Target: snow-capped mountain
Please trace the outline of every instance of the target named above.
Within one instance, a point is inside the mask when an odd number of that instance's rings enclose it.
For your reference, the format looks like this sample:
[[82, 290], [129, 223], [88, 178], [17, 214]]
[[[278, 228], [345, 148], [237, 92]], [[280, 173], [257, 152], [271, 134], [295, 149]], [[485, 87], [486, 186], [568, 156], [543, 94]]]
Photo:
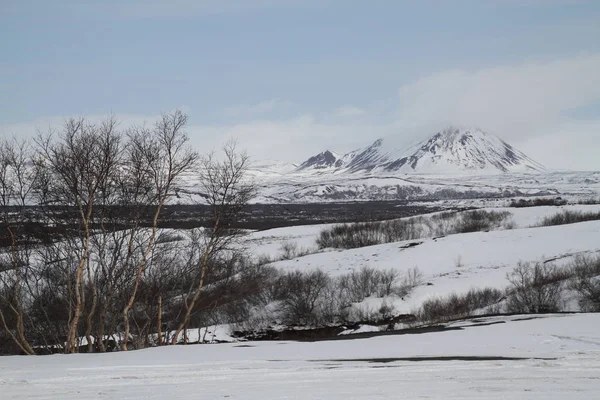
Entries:
[[361, 172], [440, 173], [494, 173], [517, 172], [543, 172], [546, 168], [496, 136], [476, 128], [462, 128], [450, 127], [437, 133], [427, 140], [407, 148], [402, 148], [394, 145], [393, 140], [387, 139], [379, 139], [369, 146], [340, 156], [331, 151], [324, 152], [310, 158], [300, 165], [296, 171], [300, 171]]
[[341, 157], [337, 154], [328, 150], [327, 150], [316, 155], [311, 157], [300, 165], [300, 166], [296, 169], [300, 171], [305, 170], [321, 170], [338, 169], [343, 166], [343, 161]]
[[541, 172], [547, 170], [544, 166], [536, 162], [495, 135], [483, 131], [479, 129], [463, 129], [451, 127], [436, 134], [427, 141], [420, 143], [409, 150], [407, 155], [384, 166], [385, 171], [440, 173], [447, 172], [489, 172], [493, 173], [516, 172]]
[[303, 171], [334, 172], [346, 169], [360, 151], [353, 151], [343, 155], [327, 150], [311, 157], [298, 166], [296, 172]]

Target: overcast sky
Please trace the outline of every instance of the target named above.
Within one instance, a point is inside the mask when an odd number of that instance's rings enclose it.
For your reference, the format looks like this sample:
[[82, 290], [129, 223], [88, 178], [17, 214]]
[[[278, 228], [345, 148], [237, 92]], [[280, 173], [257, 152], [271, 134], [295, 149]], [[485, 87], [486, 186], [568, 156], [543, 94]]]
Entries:
[[472, 125], [494, 133], [552, 169], [600, 169], [600, 1], [554, 0], [354, 0], [72, 0], [0, 0], [0, 135], [31, 135], [38, 129], [57, 127], [66, 116], [85, 116], [97, 120], [111, 112], [126, 125], [155, 119], [158, 114], [181, 107], [190, 115], [189, 135], [200, 152], [218, 148], [228, 137], [236, 137], [254, 158], [301, 161], [324, 149], [344, 152], [365, 146], [380, 137], [394, 136], [402, 141], [423, 140], [449, 124]]

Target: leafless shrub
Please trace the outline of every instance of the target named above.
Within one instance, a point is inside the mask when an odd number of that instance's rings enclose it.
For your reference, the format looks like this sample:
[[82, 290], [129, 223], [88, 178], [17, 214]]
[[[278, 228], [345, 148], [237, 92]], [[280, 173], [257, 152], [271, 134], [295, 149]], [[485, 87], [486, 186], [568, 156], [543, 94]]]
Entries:
[[170, 232], [166, 232], [157, 236], [156, 243], [157, 245], [160, 244], [178, 242], [186, 240], [186, 238], [184, 235]]
[[295, 258], [297, 253], [298, 248], [298, 244], [296, 242], [292, 241], [286, 241], [281, 244], [280, 251], [281, 255], [281, 259], [285, 260], [289, 260]]
[[391, 290], [398, 296], [403, 297], [407, 296], [417, 287], [423, 285], [423, 275], [421, 271], [416, 267], [409, 269], [404, 273], [401, 283]]
[[341, 276], [337, 278], [337, 285], [340, 293], [340, 297], [345, 304], [355, 303], [360, 302], [366, 298], [371, 296], [382, 297], [393, 295], [404, 296], [411, 292], [418, 284], [420, 277], [417, 269], [409, 270], [407, 274], [401, 282], [398, 281], [401, 275], [398, 270], [378, 270], [368, 267], [364, 267], [359, 270]]
[[472, 289], [465, 294], [461, 295], [454, 293], [446, 297], [440, 298], [433, 298], [424, 302], [417, 314], [418, 319], [424, 322], [440, 322], [472, 315], [477, 310], [497, 304], [503, 297], [503, 292], [494, 288], [485, 288], [483, 289]]
[[271, 263], [274, 261], [269, 254], [262, 254], [258, 256], [256, 262], [257, 265], [266, 265]]
[[[385, 297], [394, 295], [401, 296], [407, 295], [417, 286], [421, 283], [421, 275], [417, 268], [408, 271], [404, 278], [399, 283], [400, 273], [395, 270], [380, 271], [372, 268], [365, 267], [333, 279], [321, 271], [300, 272], [296, 271], [285, 274], [273, 279], [268, 291], [268, 301], [278, 303], [278, 314], [272, 318], [279, 318], [286, 323], [294, 325], [315, 325], [348, 321], [378, 321], [394, 312], [393, 306], [385, 301]], [[384, 298], [385, 308], [372, 309], [360, 303], [368, 297]]]
[[528, 263], [520, 263], [512, 272], [507, 275], [510, 285], [508, 290], [507, 309], [510, 312], [521, 313], [540, 313], [557, 312], [561, 310], [561, 294], [563, 283], [570, 277], [567, 271], [548, 263], [537, 262], [532, 264]]
[[[359, 270], [352, 272], [339, 278], [339, 287], [345, 301], [349, 303], [359, 302], [372, 295], [378, 295], [382, 281], [382, 277], [380, 272], [372, 268], [364, 267]], [[392, 276], [392, 284], [396, 277]]]
[[279, 259], [284, 260], [289, 260], [305, 256], [309, 254], [314, 253], [311, 249], [303, 247], [299, 247], [297, 242], [293, 241], [284, 241], [281, 245], [280, 250], [280, 254]]
[[600, 256], [592, 257], [586, 257], [582, 256], [575, 259], [571, 267], [573, 278], [570, 284], [570, 288], [578, 293], [580, 306], [583, 311], [600, 312]]
[[465, 233], [485, 231], [501, 226], [511, 215], [511, 213], [506, 211], [496, 211], [477, 210], [461, 213], [458, 221], [453, 230], [453, 233]]
[[274, 298], [280, 302], [280, 310], [283, 320], [287, 323], [291, 324], [314, 325], [322, 321], [325, 317], [322, 312], [323, 302], [326, 294], [332, 287], [332, 280], [325, 272], [318, 270], [305, 273], [298, 271], [288, 273], [280, 277], [276, 283], [277, 289]]

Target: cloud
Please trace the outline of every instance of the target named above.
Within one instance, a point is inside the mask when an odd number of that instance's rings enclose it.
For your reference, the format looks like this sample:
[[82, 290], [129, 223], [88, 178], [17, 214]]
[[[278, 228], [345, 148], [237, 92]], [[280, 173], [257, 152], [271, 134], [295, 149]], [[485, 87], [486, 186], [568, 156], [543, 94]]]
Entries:
[[353, 106], [348, 105], [337, 108], [334, 112], [334, 116], [343, 118], [352, 117], [356, 117], [361, 116], [365, 114], [365, 110], [354, 106]]
[[600, 119], [590, 121], [574, 121], [564, 122], [545, 135], [522, 139], [515, 143], [520, 149], [551, 169], [564, 170], [600, 170], [600, 161], [598, 154], [600, 147]]
[[282, 110], [287, 108], [291, 106], [291, 102], [275, 99], [270, 100], [251, 105], [236, 106], [229, 108], [224, 111], [224, 115], [229, 117], [242, 118], [246, 118], [260, 116], [266, 114], [272, 113], [278, 110]]
[[476, 71], [456, 70], [446, 71], [422, 78], [413, 83], [402, 86], [399, 91], [399, 109], [397, 117], [403, 124], [416, 130], [423, 130], [448, 124], [476, 125], [493, 132], [509, 140], [543, 135], [568, 119], [568, 113], [575, 109], [589, 105], [600, 98], [600, 54], [575, 57], [548, 62], [528, 63], [521, 65], [480, 69]]
[[210, 151], [217, 149], [226, 141], [232, 138], [237, 140], [241, 148], [245, 148], [254, 160], [276, 160], [300, 162], [318, 152], [328, 149], [341, 152], [346, 152], [365, 145], [370, 139], [367, 131], [388, 132], [389, 126], [381, 126], [348, 124], [339, 122], [322, 122], [312, 115], [305, 114], [285, 119], [275, 120], [256, 120], [237, 124], [214, 126], [191, 125], [188, 131], [194, 143]]
[[[370, 109], [367, 115], [363, 109], [349, 105], [342, 105], [328, 113], [311, 114], [297, 109], [297, 105], [283, 100], [273, 99], [251, 105], [233, 107], [224, 111], [230, 120], [220, 125], [204, 125], [195, 123], [195, 111], [189, 109], [190, 123], [188, 130], [193, 145], [203, 152], [218, 149], [228, 138], [236, 138], [255, 160], [267, 159], [299, 162], [318, 152], [329, 149], [342, 153], [368, 145], [379, 137], [394, 137], [403, 143], [423, 140], [449, 124], [477, 126], [496, 134], [550, 168], [569, 169], [600, 169], [600, 160], [596, 154], [600, 145], [600, 54], [590, 54], [544, 62], [534, 62], [474, 70], [449, 70], [423, 77], [400, 87], [396, 99], [381, 103], [380, 109]], [[33, 135], [37, 129], [47, 130], [49, 126], [59, 127], [64, 117], [48, 117], [28, 123], [0, 126], [0, 134]], [[156, 120], [158, 116], [115, 114], [122, 127]], [[585, 119], [577, 111], [583, 109], [589, 118]], [[100, 120], [103, 116], [88, 116], [92, 120]]]

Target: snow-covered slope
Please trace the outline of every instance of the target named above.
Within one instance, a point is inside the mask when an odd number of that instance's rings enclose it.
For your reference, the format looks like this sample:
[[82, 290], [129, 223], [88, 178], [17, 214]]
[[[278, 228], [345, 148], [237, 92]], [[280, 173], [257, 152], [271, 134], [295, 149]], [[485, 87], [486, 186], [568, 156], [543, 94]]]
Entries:
[[[338, 276], [367, 267], [382, 270], [393, 269], [405, 274], [409, 269], [419, 268], [427, 285], [419, 286], [409, 297], [385, 299], [400, 313], [410, 313], [416, 311], [428, 298], [456, 293], [465, 293], [472, 288], [490, 287], [504, 290], [509, 285], [505, 275], [510, 272], [521, 262], [531, 262], [553, 260], [557, 263], [569, 262], [579, 255], [600, 255], [600, 220], [569, 225], [450, 235], [446, 237], [422, 239], [378, 245], [349, 250], [325, 252], [309, 255], [292, 260], [280, 261], [271, 265], [286, 270], [321, 270], [332, 276]], [[376, 309], [381, 306], [383, 299], [374, 297], [366, 306]]]
[[541, 172], [546, 170], [544, 166], [536, 162], [495, 135], [483, 131], [479, 129], [463, 129], [451, 127], [438, 133], [426, 141], [409, 150], [409, 154], [382, 167], [387, 171], [430, 173], [443, 173], [486, 172], [490, 173], [507, 172]]
[[[295, 244], [300, 249], [312, 250], [313, 253], [317, 251], [316, 241], [321, 231], [332, 227], [338, 224], [320, 224], [316, 225], [292, 226], [251, 232], [243, 238], [242, 246], [256, 256], [266, 255], [273, 259], [277, 259], [282, 253], [282, 244], [290, 242]], [[600, 204], [597, 205], [585, 205], [547, 206], [521, 208], [499, 207], [482, 208], [483, 210], [493, 212], [506, 212], [510, 213], [507, 226], [511, 226], [516, 229], [523, 228], [528, 228], [539, 225], [544, 219], [561, 212], [600, 213]], [[438, 213], [431, 213], [417, 218], [429, 219]], [[541, 252], [539, 258], [547, 254]], [[600, 244], [597, 249], [600, 250]]]
[[294, 172], [304, 172], [308, 171], [325, 172], [330, 172], [343, 171], [351, 164], [353, 160], [361, 151], [359, 150], [350, 152], [344, 155], [340, 155], [329, 150], [327, 150], [311, 157], [296, 168]]
[[265, 161], [264, 160], [259, 162], [258, 161], [253, 163], [249, 171], [251, 175], [256, 176], [278, 176], [286, 174], [292, 172], [297, 168], [297, 164], [286, 162], [269, 160]]

